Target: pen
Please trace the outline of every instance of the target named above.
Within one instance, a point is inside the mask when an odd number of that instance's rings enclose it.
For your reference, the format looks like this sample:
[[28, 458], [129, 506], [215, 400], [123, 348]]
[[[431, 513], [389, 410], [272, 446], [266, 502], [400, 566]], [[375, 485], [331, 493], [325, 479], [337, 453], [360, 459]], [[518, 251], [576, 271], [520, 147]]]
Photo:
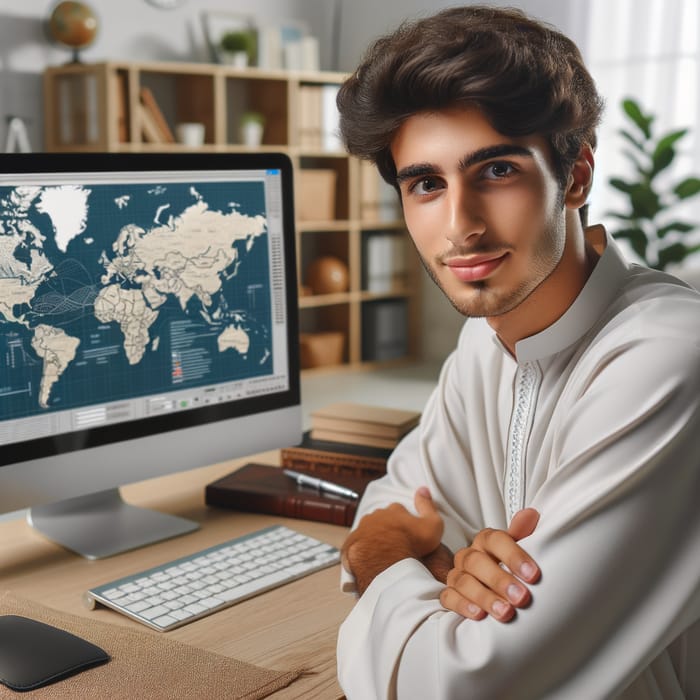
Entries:
[[322, 479], [287, 469], [283, 469], [284, 473], [289, 477], [295, 480], [298, 485], [314, 487], [318, 490], [354, 499], [359, 499], [359, 494], [351, 489]]

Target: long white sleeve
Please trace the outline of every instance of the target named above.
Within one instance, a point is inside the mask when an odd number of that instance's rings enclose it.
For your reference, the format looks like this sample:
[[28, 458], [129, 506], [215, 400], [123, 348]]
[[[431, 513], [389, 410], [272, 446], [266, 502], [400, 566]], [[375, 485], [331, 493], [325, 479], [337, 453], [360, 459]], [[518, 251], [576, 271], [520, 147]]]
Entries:
[[[647, 298], [640, 292], [641, 307], [625, 298], [592, 335], [559, 355], [540, 359], [543, 377], [530, 438], [522, 504], [538, 508], [542, 516], [535, 532], [521, 543], [540, 565], [542, 580], [532, 587], [532, 604], [507, 625], [489, 618], [476, 623], [440, 608], [440, 585], [418, 561], [405, 559], [376, 577], [340, 629], [338, 646], [339, 680], [349, 700], [397, 697], [401, 700], [525, 699], [700, 698], [700, 671], [692, 660], [700, 651], [700, 348], [697, 329], [685, 330], [686, 319], [700, 320], [699, 298], [682, 292], [671, 304], [670, 299], [660, 305], [653, 330], [636, 319]], [[476, 398], [465, 383], [484, 381], [491, 372], [505, 385], [514, 374], [497, 353], [484, 364], [483, 329], [464, 335], [410, 445], [417, 449], [414, 459], [402, 458], [373, 495], [368, 509], [387, 504], [382, 499], [410, 498], [415, 487], [427, 481], [441, 510], [467, 541], [477, 529], [505, 525], [504, 470], [494, 433], [503, 430], [503, 397]], [[452, 465], [445, 469], [445, 451], [454, 450]], [[465, 399], [457, 406], [454, 388], [460, 386]], [[461, 498], [472, 505], [458, 513]]]

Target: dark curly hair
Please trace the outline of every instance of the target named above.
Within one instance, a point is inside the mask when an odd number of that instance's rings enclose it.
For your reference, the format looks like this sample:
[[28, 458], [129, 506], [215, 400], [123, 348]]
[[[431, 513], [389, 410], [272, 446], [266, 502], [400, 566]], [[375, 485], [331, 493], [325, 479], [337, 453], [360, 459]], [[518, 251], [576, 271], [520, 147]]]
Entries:
[[596, 147], [596, 129], [602, 113], [603, 102], [575, 44], [554, 28], [529, 18], [519, 10], [478, 6], [448, 8], [430, 17], [402, 24], [396, 31], [378, 39], [371, 45], [358, 68], [341, 87], [337, 100], [340, 116], [340, 131], [347, 150], [352, 154], [375, 162], [383, 178], [396, 187], [396, 170], [390, 150], [392, 140], [402, 122], [415, 113], [462, 105], [478, 106], [498, 132], [511, 137], [535, 134], [543, 135], [550, 145], [556, 177], [564, 188], [570, 169], [584, 144]]

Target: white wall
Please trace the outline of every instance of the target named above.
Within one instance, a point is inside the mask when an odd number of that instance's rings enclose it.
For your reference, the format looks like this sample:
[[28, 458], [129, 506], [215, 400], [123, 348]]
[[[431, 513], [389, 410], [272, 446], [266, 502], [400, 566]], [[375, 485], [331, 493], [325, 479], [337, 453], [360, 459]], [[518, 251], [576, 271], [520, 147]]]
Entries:
[[[386, 0], [382, 3], [375, 0], [342, 0], [341, 5], [342, 33], [339, 52], [340, 58], [339, 70], [349, 71], [353, 69], [361, 57], [365, 47], [375, 38], [394, 28], [404, 20], [431, 14], [443, 8], [478, 3], [460, 2], [450, 2], [446, 0]], [[586, 2], [582, 0], [505, 0], [501, 2], [494, 0], [483, 0], [477, 4], [501, 6], [519, 7], [529, 14], [557, 26], [579, 44], [585, 43], [587, 22], [581, 20], [581, 15], [585, 16]]]
[[[323, 37], [321, 48], [322, 67], [330, 68], [330, 43], [333, 3], [326, 0], [236, 0], [187, 0], [182, 7], [170, 10], [159, 10], [145, 0], [87, 0], [99, 19], [100, 30], [94, 44], [81, 53], [83, 61], [123, 60], [209, 61], [209, 57], [202, 27], [201, 11], [220, 11], [253, 16], [258, 24], [277, 23], [285, 19], [304, 20], [308, 25], [312, 34]], [[64, 63], [71, 59], [70, 51], [53, 46], [45, 34], [45, 21], [56, 2], [52, 0], [0, 0], [0, 152], [6, 143], [6, 119], [8, 115], [18, 116], [26, 120], [33, 149], [40, 150], [43, 142], [42, 131], [41, 74], [46, 66]]]

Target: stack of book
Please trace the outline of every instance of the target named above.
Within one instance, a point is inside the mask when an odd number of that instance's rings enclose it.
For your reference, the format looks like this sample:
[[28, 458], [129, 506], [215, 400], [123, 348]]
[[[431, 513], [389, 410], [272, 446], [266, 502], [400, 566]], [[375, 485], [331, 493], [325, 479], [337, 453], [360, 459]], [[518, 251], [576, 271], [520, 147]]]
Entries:
[[[210, 505], [349, 526], [353, 522], [360, 498], [369, 482], [385, 474], [387, 461], [396, 442], [418, 422], [420, 413], [355, 404], [333, 404], [312, 414], [312, 430], [305, 432], [301, 444], [281, 449], [281, 468], [269, 465], [249, 464], [208, 485], [205, 492], [205, 502]], [[310, 488], [299, 482], [294, 473], [308, 475], [350, 490], [357, 494], [358, 498], [344, 496], [319, 488]], [[318, 436], [332, 435], [336, 440]], [[369, 444], [384, 441], [384, 445]]]
[[315, 439], [387, 449], [393, 449], [404, 435], [414, 428], [419, 423], [420, 413], [413, 411], [352, 403], [335, 403], [313, 412], [311, 418], [312, 422], [311, 437]]

